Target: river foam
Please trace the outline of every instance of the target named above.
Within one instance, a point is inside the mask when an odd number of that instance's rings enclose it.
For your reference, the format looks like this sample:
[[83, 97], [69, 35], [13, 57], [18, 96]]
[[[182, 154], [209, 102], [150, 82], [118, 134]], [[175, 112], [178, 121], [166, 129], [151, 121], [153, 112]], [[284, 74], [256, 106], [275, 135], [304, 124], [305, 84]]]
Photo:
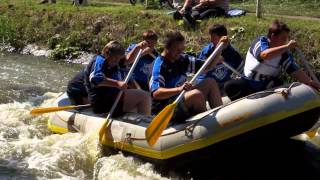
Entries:
[[105, 157], [101, 157], [98, 145], [98, 139], [96, 135], [82, 135], [78, 133], [69, 133], [61, 135], [50, 133], [45, 125], [50, 115], [46, 114], [39, 116], [31, 116], [29, 113], [31, 109], [37, 106], [49, 106], [58, 94], [55, 93], [47, 93], [42, 96], [34, 97], [23, 103], [16, 102], [4, 104], [0, 104], [0, 179], [94, 179], [100, 180], [105, 179], [111, 180], [122, 179], [134, 179], [138, 180], [143, 179], [165, 179], [155, 172], [152, 165], [148, 163], [142, 163], [130, 157], [125, 157], [121, 154]]

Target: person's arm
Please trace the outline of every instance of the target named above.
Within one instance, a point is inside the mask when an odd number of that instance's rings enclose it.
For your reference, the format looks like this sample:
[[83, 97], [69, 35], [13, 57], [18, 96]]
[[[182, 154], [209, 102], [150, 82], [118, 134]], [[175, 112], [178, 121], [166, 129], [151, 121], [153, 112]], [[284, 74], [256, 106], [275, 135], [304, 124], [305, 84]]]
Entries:
[[260, 57], [264, 60], [270, 60], [282, 54], [292, 48], [296, 47], [296, 41], [292, 40], [291, 39], [288, 43], [288, 44], [276, 47], [270, 48], [267, 49], [261, 52]]
[[184, 89], [188, 90], [191, 89], [192, 85], [190, 83], [186, 83], [183, 85], [179, 87], [171, 88], [166, 88], [166, 82], [164, 76], [163, 76], [166, 72], [163, 71], [162, 66], [163, 61], [162, 61], [160, 57], [158, 57], [155, 61], [152, 74], [152, 78], [151, 85], [150, 90], [151, 88], [152, 95], [155, 100], [161, 100], [169, 98], [178, 94], [184, 90]]
[[100, 56], [97, 56], [96, 59], [95, 65], [94, 65], [89, 77], [89, 82], [92, 83], [93, 86], [100, 87], [115, 87], [119, 89], [126, 89], [127, 87], [127, 86], [123, 81], [119, 81], [112, 79], [106, 77], [102, 70], [103, 66], [105, 62], [104, 58]]
[[[147, 43], [146, 41], [143, 41], [139, 43], [132, 48], [132, 46], [130, 49], [130, 46], [127, 50], [127, 52], [126, 59], [127, 59], [125, 64], [132, 64], [134, 62], [135, 58], [137, 55], [140, 49], [144, 49], [146, 47]], [[143, 57], [143, 54], [142, 55]]]
[[147, 48], [143, 49], [141, 56], [141, 57], [146, 55], [150, 55], [151, 57], [155, 59], [156, 57], [153, 53], [154, 49], [153, 49], [149, 47], [145, 47]]
[[120, 81], [108, 78], [106, 78], [100, 83], [99, 83], [97, 87], [113, 87], [117, 88], [121, 90], [127, 89], [127, 84], [124, 83], [124, 81]]
[[[204, 73], [205, 73], [211, 70], [216, 67], [216, 65], [222, 62], [223, 60], [224, 62], [224, 57], [221, 55], [223, 50], [219, 52], [206, 68], [205, 67]], [[225, 36], [222, 36], [219, 43], [217, 44], [224, 43], [223, 49], [226, 49], [227, 48], [229, 43], [229, 39]], [[202, 66], [198, 67], [198, 68], [202, 68], [200, 67]], [[210, 53], [209, 57], [211, 55]]]
[[175, 96], [179, 94], [184, 90], [188, 91], [192, 89], [193, 87], [193, 85], [187, 82], [182, 85], [182, 86], [174, 88], [165, 88], [161, 87], [157, 89], [157, 90], [153, 92], [153, 98], [157, 100], [161, 100], [171, 98], [169, 97]]
[[301, 69], [298, 70], [290, 74], [292, 77], [296, 79], [300, 82], [313, 87], [319, 91], [320, 91], [320, 84], [314, 81]]
[[153, 98], [156, 100], [160, 100], [167, 99], [180, 93], [183, 89], [181, 87], [171, 88], [165, 88], [161, 87], [159, 88], [155, 91], [153, 93]]

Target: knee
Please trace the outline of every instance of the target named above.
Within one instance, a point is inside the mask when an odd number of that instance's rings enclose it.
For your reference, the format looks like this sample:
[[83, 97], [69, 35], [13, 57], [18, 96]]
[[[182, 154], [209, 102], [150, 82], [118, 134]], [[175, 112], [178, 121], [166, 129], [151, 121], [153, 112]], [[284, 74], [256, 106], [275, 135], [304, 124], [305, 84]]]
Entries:
[[204, 94], [199, 90], [195, 89], [193, 90], [192, 90], [190, 95], [192, 100], [196, 101], [197, 102], [204, 102], [205, 101], [205, 97]]
[[212, 78], [206, 78], [204, 81], [205, 86], [208, 87], [215, 87], [216, 86], [217, 88], [217, 82]]
[[205, 83], [205, 89], [204, 93], [205, 91], [208, 95], [213, 93], [216, 94], [220, 94], [220, 90], [219, 86], [216, 81], [212, 78], [207, 78], [204, 83]]

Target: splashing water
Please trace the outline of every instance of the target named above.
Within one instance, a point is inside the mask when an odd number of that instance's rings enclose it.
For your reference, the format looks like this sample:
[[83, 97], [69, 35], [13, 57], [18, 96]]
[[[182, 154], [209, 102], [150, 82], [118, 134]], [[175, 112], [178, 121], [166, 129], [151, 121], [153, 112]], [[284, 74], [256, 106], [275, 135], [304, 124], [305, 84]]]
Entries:
[[130, 179], [164, 179], [154, 171], [152, 165], [148, 163], [140, 163], [133, 160], [133, 158], [127, 158], [120, 154], [112, 156], [99, 158], [100, 154], [97, 137], [93, 135], [88, 135], [84, 136], [78, 133], [69, 133], [61, 135], [51, 133], [47, 130], [46, 123], [49, 115], [38, 116], [34, 117], [29, 114], [30, 110], [36, 105], [45, 106], [50, 106], [51, 102], [55, 99], [56, 93], [46, 93], [45, 95], [34, 98], [27, 102], [21, 103], [16, 102], [0, 105], [0, 175], [0, 179], [4, 179], [10, 177], [28, 179], [93, 179], [117, 179], [121, 178]]
[[125, 179], [163, 179], [158, 173], [154, 172], [152, 165], [138, 162], [122, 155], [117, 155], [101, 158], [97, 136], [93, 134], [84, 136], [78, 133], [69, 133], [61, 135], [57, 134], [52, 134], [47, 128], [47, 121], [50, 114], [44, 114], [40, 116], [31, 116], [29, 113], [31, 109], [39, 106], [44, 107], [50, 106], [59, 92], [63, 92], [68, 80], [78, 71], [82, 68], [80, 65], [53, 62], [41, 57], [10, 55], [0, 55], [0, 166], [0, 179], [98, 179], [96, 180], [105, 179], [112, 180], [121, 177]]

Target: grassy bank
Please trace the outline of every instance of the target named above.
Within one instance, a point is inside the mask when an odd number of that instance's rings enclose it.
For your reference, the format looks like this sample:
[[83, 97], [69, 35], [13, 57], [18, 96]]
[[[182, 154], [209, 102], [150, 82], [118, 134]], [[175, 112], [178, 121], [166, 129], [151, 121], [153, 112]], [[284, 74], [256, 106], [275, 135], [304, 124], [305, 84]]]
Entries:
[[[202, 21], [199, 27], [196, 31], [189, 29], [173, 20], [171, 16], [166, 15], [167, 10], [154, 10], [146, 9], [141, 6], [132, 6], [128, 4], [110, 4], [107, 2], [101, 3], [98, 1], [94, 1], [93, 6], [81, 7], [74, 7], [67, 1], [58, 0], [58, 4], [54, 5], [38, 5], [36, 0], [13, 0], [0, 4], [0, 38], [2, 42], [9, 43], [19, 50], [27, 44], [35, 43], [46, 48], [54, 49], [53, 59], [65, 58], [67, 56], [76, 56], [78, 50], [82, 50], [92, 52], [99, 51], [104, 44], [111, 40], [117, 40], [127, 45], [132, 42], [136, 42], [140, 40], [140, 36], [143, 31], [150, 28], [155, 29], [160, 35], [160, 42], [159, 49], [161, 46], [161, 39], [166, 31], [178, 30], [183, 32], [187, 39], [188, 51], [197, 52], [208, 40], [207, 30], [209, 26], [215, 23], [223, 23], [228, 27], [231, 37], [241, 27], [245, 28], [244, 32], [237, 35], [233, 43], [241, 52], [244, 56], [252, 40], [258, 35], [265, 34], [268, 24], [272, 21], [272, 17], [266, 17], [258, 21], [254, 16], [249, 15], [244, 17], [227, 19], [223, 18], [211, 19], [208, 21]], [[313, 21], [282, 19], [292, 28], [292, 38], [297, 40], [310, 61], [320, 70], [320, 23]]]
[[[263, 13], [268, 14], [286, 15], [297, 16], [303, 16], [316, 17], [320, 18], [320, 0], [269, 0], [265, 1], [261, 1], [262, 3], [262, 7]], [[256, 4], [256, 0], [233, 0], [232, 2], [232, 6], [234, 7], [238, 7], [244, 9], [245, 9], [250, 12], [255, 12]]]

